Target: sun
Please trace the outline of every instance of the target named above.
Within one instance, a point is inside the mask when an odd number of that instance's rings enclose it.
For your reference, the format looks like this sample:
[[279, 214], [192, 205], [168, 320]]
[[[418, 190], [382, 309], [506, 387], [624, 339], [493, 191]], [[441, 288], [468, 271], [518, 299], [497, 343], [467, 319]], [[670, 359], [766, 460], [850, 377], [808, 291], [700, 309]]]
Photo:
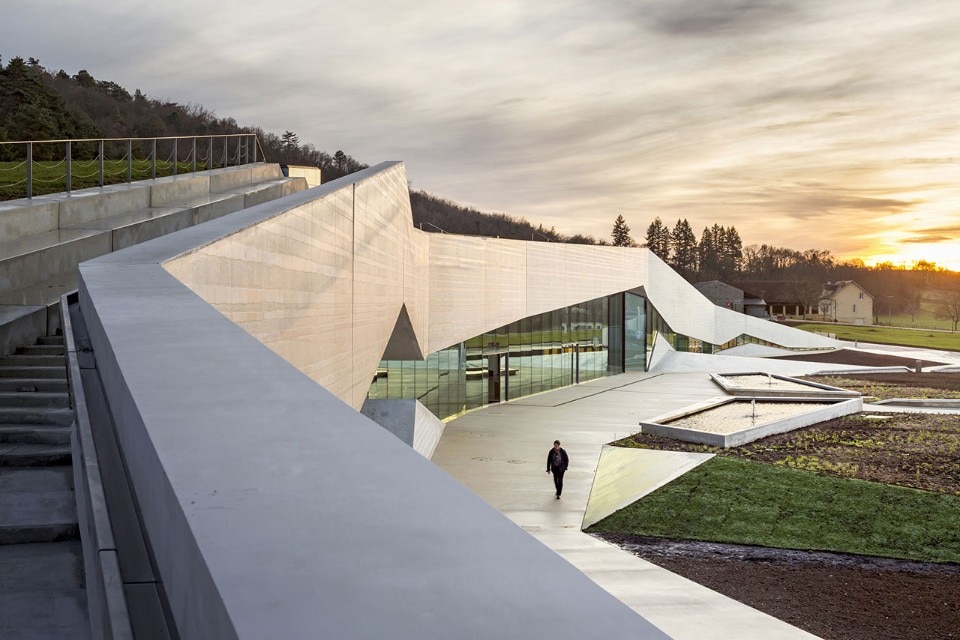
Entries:
[[944, 268], [956, 272], [960, 272], [960, 245], [938, 243], [936, 244], [920, 244], [912, 245], [909, 251], [893, 252], [883, 252], [857, 256], [863, 260], [864, 264], [871, 267], [883, 263], [890, 263], [897, 267], [912, 269], [920, 262], [934, 263], [939, 268]]

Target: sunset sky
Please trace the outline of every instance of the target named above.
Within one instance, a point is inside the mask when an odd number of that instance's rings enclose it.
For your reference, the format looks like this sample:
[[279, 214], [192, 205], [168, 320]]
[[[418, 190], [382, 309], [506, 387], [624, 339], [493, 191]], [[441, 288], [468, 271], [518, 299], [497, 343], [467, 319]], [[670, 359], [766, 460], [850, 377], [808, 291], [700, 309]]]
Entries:
[[32, 0], [5, 12], [0, 24], [0, 56], [36, 57], [44, 67], [74, 74], [80, 69], [151, 97], [200, 104], [220, 115], [279, 134], [288, 129], [328, 153], [341, 149], [363, 163], [404, 159], [412, 186], [485, 211], [509, 213], [567, 234], [584, 233], [608, 240], [614, 218], [622, 213], [637, 239], [657, 215], [669, 226], [686, 217], [697, 234], [713, 223], [736, 227], [745, 243], [830, 250], [837, 257], [910, 264], [920, 258], [960, 271], [960, 2], [933, 0], [908, 2], [736, 0], [552, 1], [354, 0], [347, 2], [127, 2], [92, 5], [70, 1]]

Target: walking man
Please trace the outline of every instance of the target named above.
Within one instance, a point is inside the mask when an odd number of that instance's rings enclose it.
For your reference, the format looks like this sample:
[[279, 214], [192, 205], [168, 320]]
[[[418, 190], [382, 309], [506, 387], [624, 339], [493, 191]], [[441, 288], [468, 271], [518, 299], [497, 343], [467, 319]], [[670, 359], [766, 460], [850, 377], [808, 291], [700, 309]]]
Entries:
[[547, 460], [547, 474], [552, 472], [556, 489], [556, 499], [560, 500], [563, 487], [563, 476], [569, 464], [569, 459], [566, 451], [560, 445], [560, 440], [555, 440], [552, 449], [549, 450]]

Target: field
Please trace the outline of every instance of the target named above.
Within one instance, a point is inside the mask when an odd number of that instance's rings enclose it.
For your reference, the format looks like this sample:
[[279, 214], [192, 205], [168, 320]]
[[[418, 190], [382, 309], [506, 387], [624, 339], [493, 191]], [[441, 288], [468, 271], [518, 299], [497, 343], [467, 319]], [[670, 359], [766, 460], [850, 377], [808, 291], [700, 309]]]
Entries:
[[[901, 414], [885, 419], [848, 416], [717, 453], [717, 457], [589, 530], [647, 559], [827, 639], [960, 638], [960, 462], [960, 416]], [[883, 374], [815, 380], [860, 391], [874, 397], [960, 397], [960, 374]], [[641, 434], [620, 444], [651, 448], [705, 451], [709, 448]]]

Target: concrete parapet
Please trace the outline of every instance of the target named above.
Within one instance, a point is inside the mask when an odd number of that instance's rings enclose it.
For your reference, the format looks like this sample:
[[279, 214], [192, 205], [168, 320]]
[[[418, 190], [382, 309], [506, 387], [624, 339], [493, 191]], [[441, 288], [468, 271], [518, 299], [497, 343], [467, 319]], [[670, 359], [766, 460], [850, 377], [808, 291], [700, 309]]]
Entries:
[[305, 179], [308, 188], [312, 188], [322, 184], [321, 171], [318, 167], [294, 166], [289, 166], [287, 175], [291, 178], [301, 177]]
[[250, 165], [251, 177], [251, 183], [281, 178], [284, 177], [279, 164], [275, 163], [262, 163]]
[[212, 194], [226, 191], [255, 182], [252, 169], [253, 165], [243, 165], [236, 167], [228, 167], [212, 170], [206, 173], [210, 178], [209, 190]]
[[59, 203], [53, 199], [39, 202], [28, 200], [14, 200], [0, 203], [0, 242], [4, 243], [34, 235], [56, 230], [59, 223]]
[[222, 193], [212, 193], [208, 196], [195, 199], [190, 202], [194, 216], [194, 224], [200, 224], [244, 209], [244, 201], [242, 197], [236, 194]]
[[58, 230], [36, 235], [9, 243], [0, 243], [0, 292], [7, 292], [21, 289], [68, 271], [75, 271], [78, 262], [99, 256], [111, 251], [110, 231], [84, 230]]
[[150, 206], [159, 207], [176, 204], [189, 199], [207, 195], [210, 193], [210, 177], [203, 174], [190, 174], [159, 178], [150, 183]]
[[59, 227], [64, 228], [78, 228], [102, 219], [150, 207], [151, 191], [150, 186], [140, 183], [112, 185], [105, 187], [79, 190], [72, 193], [60, 202], [60, 216]]

